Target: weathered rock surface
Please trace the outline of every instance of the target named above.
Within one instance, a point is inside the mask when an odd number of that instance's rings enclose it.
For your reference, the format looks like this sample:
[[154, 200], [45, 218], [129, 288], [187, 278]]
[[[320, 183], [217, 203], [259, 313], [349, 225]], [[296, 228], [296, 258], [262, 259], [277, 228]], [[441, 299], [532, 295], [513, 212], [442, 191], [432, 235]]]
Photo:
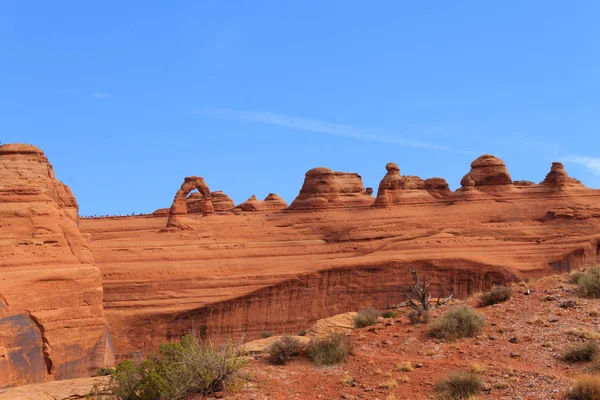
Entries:
[[281, 197], [274, 193], [270, 193], [264, 200], [258, 200], [256, 196], [252, 195], [249, 199], [235, 207], [234, 211], [249, 211], [253, 212], [260, 211], [267, 211], [282, 210], [287, 208], [287, 204]]
[[203, 178], [197, 176], [185, 177], [184, 182], [175, 196], [169, 212], [169, 216], [166, 227], [178, 230], [191, 230], [190, 226], [186, 222], [188, 211], [187, 197], [195, 189], [197, 189], [201, 197], [198, 201], [199, 205], [197, 206], [200, 212], [205, 215], [209, 215], [215, 213], [212, 203], [212, 198], [211, 193]]
[[565, 169], [563, 164], [559, 162], [553, 162], [552, 165], [551, 170], [540, 184], [540, 185], [545, 186], [561, 189], [563, 189], [570, 186], [583, 187], [583, 184], [578, 180], [569, 176]]
[[[25, 366], [31, 377], [46, 371], [51, 359], [54, 377], [70, 377], [106, 359], [110, 343], [101, 314], [102, 286], [88, 249], [104, 276], [104, 308], [119, 359], [139, 351], [150, 351], [166, 340], [174, 340], [194, 327], [207, 336], [255, 339], [266, 330], [279, 334], [294, 334], [322, 318], [371, 306], [382, 308], [404, 300], [397, 287], [410, 280], [405, 268], [411, 264], [432, 278], [433, 295], [450, 288], [459, 298], [507, 281], [547, 275], [600, 262], [600, 220], [595, 213], [600, 207], [600, 191], [573, 184], [559, 192], [549, 185], [514, 186], [502, 162], [486, 159], [474, 165], [468, 179], [477, 190], [450, 192], [442, 178], [403, 177], [390, 165], [381, 192], [387, 191], [386, 207], [368, 207], [374, 202], [357, 174], [338, 173], [325, 169], [309, 170], [301, 192], [290, 208], [308, 212], [285, 212], [226, 214], [205, 218], [203, 214], [187, 214], [187, 195], [197, 187], [205, 200], [213, 197], [205, 183], [197, 177], [188, 178], [176, 196], [171, 212], [172, 233], [158, 233], [164, 225], [164, 216], [81, 219], [81, 232], [92, 239], [88, 243], [57, 201], [36, 183], [0, 189], [0, 255], [0, 318], [13, 318], [2, 323], [0, 353], [23, 352], [30, 360], [44, 360], [44, 368]], [[44, 294], [24, 297], [25, 288]], [[549, 210], [557, 210], [552, 218], [545, 218]]]
[[361, 176], [356, 173], [335, 172], [327, 168], [315, 168], [310, 170], [306, 173], [303, 185], [299, 194], [289, 207], [290, 210], [314, 210], [347, 207], [364, 207], [372, 205], [374, 200], [371, 196], [366, 193]]
[[505, 187], [512, 184], [512, 180], [504, 162], [498, 158], [488, 154], [484, 154], [471, 163], [471, 171], [461, 179], [461, 183], [462, 189], [476, 188], [479, 189], [487, 189], [491, 188], [496, 189]]
[[53, 170], [43, 152], [34, 146], [13, 144], [0, 146], [0, 387], [49, 380], [88, 376], [98, 368], [112, 364], [113, 356], [110, 337], [105, 324], [102, 302], [102, 282], [99, 270], [92, 265], [94, 261], [87, 242], [78, 229], [77, 203], [68, 187], [56, 180]]
[[388, 163], [386, 166], [387, 173], [380, 183], [378, 190], [377, 197], [374, 203], [375, 206], [389, 206], [406, 203], [423, 202], [431, 201], [435, 198], [443, 197], [450, 193], [449, 185], [443, 178], [431, 178], [424, 180], [417, 176], [401, 176], [399, 167], [394, 163]]
[[214, 209], [214, 211], [218, 213], [229, 212], [235, 207], [234, 201], [226, 194], [222, 191], [216, 191], [211, 193], [212, 198], [212, 202]]

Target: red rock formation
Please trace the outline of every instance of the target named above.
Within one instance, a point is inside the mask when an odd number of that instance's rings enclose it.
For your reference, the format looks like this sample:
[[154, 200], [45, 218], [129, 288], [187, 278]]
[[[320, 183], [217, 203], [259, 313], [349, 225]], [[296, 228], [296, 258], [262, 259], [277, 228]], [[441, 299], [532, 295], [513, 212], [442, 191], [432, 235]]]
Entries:
[[68, 187], [56, 180], [53, 170], [43, 152], [34, 146], [13, 144], [0, 146], [0, 386], [88, 376], [99, 368], [112, 365], [113, 359], [111, 341], [105, 324], [102, 302], [102, 280], [86, 241], [78, 229], [77, 203]]
[[168, 216], [169, 214], [170, 209], [168, 208], [160, 208], [162, 209], [158, 209], [153, 212], [153, 215], [158, 216]]
[[313, 210], [346, 207], [357, 207], [370, 206], [373, 202], [373, 198], [365, 192], [363, 185], [361, 175], [354, 173], [335, 172], [327, 168], [315, 168], [310, 170], [306, 173], [304, 182], [301, 190], [299, 194], [289, 207], [290, 210]]
[[249, 199], [235, 207], [234, 211], [250, 211], [254, 212], [259, 211], [265, 211], [282, 210], [287, 208], [287, 204], [281, 197], [274, 193], [270, 193], [264, 200], [258, 200], [256, 196], [252, 195]]
[[192, 190], [197, 189], [202, 197], [200, 208], [203, 214], [206, 215], [214, 214], [214, 208], [211, 201], [212, 197], [209, 189], [202, 177], [193, 176], [191, 177], [186, 177], [181, 187], [177, 192], [175, 196], [169, 212], [169, 218], [167, 222], [167, 228], [182, 230], [191, 230], [192, 228], [186, 223], [187, 211], [187, 197]]
[[424, 181], [425, 187], [429, 192], [433, 192], [441, 194], [448, 194], [450, 191], [449, 185], [445, 179], [437, 177], [432, 177], [434, 178], [429, 178]]
[[540, 184], [542, 186], [550, 187], [559, 189], [563, 189], [567, 187], [573, 186], [578, 187], [583, 187], [583, 184], [579, 180], [570, 177], [564, 168], [563, 164], [559, 162], [553, 162], [552, 164], [551, 171], [547, 174], [545, 178]]
[[212, 202], [215, 212], [219, 213], [230, 212], [235, 206], [233, 200], [226, 194], [221, 191], [216, 191], [211, 193], [212, 197]]
[[430, 201], [436, 198], [442, 197], [450, 193], [449, 187], [446, 181], [441, 178], [430, 178], [425, 181], [417, 176], [401, 176], [399, 167], [394, 163], [388, 163], [386, 166], [387, 173], [380, 183], [378, 190], [377, 197], [374, 204], [376, 206], [389, 206], [397, 204], [416, 202]]
[[463, 190], [472, 188], [483, 189], [500, 189], [505, 188], [509, 185], [512, 185], [512, 180], [507, 170], [504, 162], [498, 158], [488, 154], [484, 154], [471, 163], [471, 171], [461, 179], [461, 185]]
[[535, 186], [535, 183], [531, 181], [525, 180], [517, 180], [519, 181], [514, 181], [513, 184], [515, 186], [528, 187]]

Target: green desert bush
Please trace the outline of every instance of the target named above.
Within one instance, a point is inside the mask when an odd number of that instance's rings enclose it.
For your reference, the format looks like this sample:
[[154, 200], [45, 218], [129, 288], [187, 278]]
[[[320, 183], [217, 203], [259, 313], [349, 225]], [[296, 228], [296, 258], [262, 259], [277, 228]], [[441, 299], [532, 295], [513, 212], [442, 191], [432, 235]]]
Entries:
[[307, 332], [306, 330], [302, 330], [298, 332], [298, 336], [306, 336]]
[[277, 365], [284, 365], [288, 362], [294, 357], [297, 356], [302, 348], [302, 345], [298, 339], [289, 336], [285, 336], [271, 345], [268, 350], [270, 362]]
[[572, 400], [596, 400], [600, 399], [600, 375], [586, 375], [579, 378], [574, 384], [567, 395], [567, 399]]
[[566, 348], [563, 352], [562, 357], [565, 361], [572, 362], [591, 361], [599, 354], [600, 350], [598, 345], [594, 340], [590, 340], [583, 343], [574, 344]]
[[397, 314], [395, 312], [391, 311], [388, 311], [381, 314], [381, 317], [386, 319], [395, 318], [397, 317]]
[[447, 311], [445, 315], [434, 322], [429, 331], [430, 335], [439, 339], [455, 339], [465, 337], [470, 337], [474, 336], [480, 332], [485, 322], [485, 318], [468, 306], [455, 306]]
[[370, 307], [360, 310], [354, 318], [354, 324], [355, 328], [361, 328], [365, 327], [370, 326], [378, 322], [379, 313], [375, 308]]
[[585, 272], [581, 273], [575, 282], [584, 296], [595, 298], [600, 298], [600, 265], [592, 268]]
[[308, 347], [308, 355], [318, 365], [330, 365], [342, 362], [351, 354], [353, 346], [352, 340], [345, 334], [341, 333], [337, 333], [328, 338], [311, 340]]
[[115, 373], [115, 369], [113, 368], [99, 368], [96, 373], [95, 376], [109, 376], [114, 374]]
[[265, 339], [273, 336], [273, 333], [270, 331], [264, 331], [262, 332], [261, 333], [261, 338]]
[[109, 385], [109, 391], [118, 400], [182, 400], [193, 394], [200, 394], [204, 395], [223, 390], [237, 388], [243, 380], [239, 370], [247, 363], [239, 347], [230, 343], [222, 345], [216, 345], [211, 342], [205, 342], [194, 335], [185, 335], [179, 343], [169, 343], [161, 345], [159, 351], [138, 363], [129, 360], [118, 363]]
[[492, 288], [492, 290], [481, 295], [479, 301], [480, 306], [485, 307], [483, 306], [488, 306], [504, 302], [511, 298], [513, 292], [512, 288], [505, 286], [499, 286]]
[[468, 399], [482, 391], [483, 385], [481, 379], [476, 374], [468, 372], [462, 372], [453, 372], [444, 379], [436, 384], [435, 390], [443, 399]]

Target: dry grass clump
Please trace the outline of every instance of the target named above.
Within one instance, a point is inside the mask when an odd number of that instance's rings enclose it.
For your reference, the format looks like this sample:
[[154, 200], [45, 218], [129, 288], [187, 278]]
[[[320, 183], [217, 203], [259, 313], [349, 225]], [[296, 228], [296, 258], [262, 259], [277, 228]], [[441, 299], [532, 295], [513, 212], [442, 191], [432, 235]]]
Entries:
[[455, 339], [465, 337], [473, 337], [479, 333], [485, 323], [485, 317], [475, 311], [471, 307], [464, 306], [456, 306], [447, 311], [445, 315], [434, 322], [429, 331], [430, 335], [439, 339]]
[[565, 330], [564, 333], [583, 339], [596, 340], [600, 340], [600, 333], [583, 328], [579, 327], [580, 328], [570, 328]]
[[284, 365], [297, 356], [302, 348], [302, 345], [298, 339], [289, 336], [285, 336], [271, 345], [268, 350], [270, 362], [277, 365]]
[[592, 268], [585, 272], [576, 275], [576, 279], [574, 283], [578, 286], [582, 294], [582, 295], [593, 298], [600, 298], [600, 265]]
[[510, 299], [513, 294], [512, 288], [505, 286], [496, 286], [489, 292], [484, 293], [480, 296], [479, 303], [481, 307], [488, 306], [504, 302]]
[[566, 348], [563, 352], [562, 357], [565, 361], [572, 362], [592, 361], [596, 357], [600, 351], [598, 344], [594, 341], [590, 340], [586, 342], [574, 344]]
[[399, 371], [404, 372], [411, 372], [415, 369], [414, 368], [411, 362], [405, 361], [406, 362], [401, 362], [396, 365], [396, 369]]
[[346, 335], [342, 333], [338, 333], [324, 339], [314, 339], [309, 343], [308, 350], [308, 355], [318, 365], [331, 365], [342, 362], [351, 354], [353, 346], [352, 340]]
[[435, 390], [443, 399], [455, 399], [459, 400], [464, 399], [468, 399], [481, 392], [483, 385], [481, 380], [477, 375], [470, 372], [453, 372], [444, 379], [436, 384]]
[[373, 325], [378, 322], [379, 313], [375, 308], [370, 307], [360, 310], [354, 318], [354, 324], [355, 328], [361, 328]]
[[574, 384], [567, 395], [567, 399], [572, 400], [596, 400], [600, 399], [600, 375], [587, 375], [579, 378]]

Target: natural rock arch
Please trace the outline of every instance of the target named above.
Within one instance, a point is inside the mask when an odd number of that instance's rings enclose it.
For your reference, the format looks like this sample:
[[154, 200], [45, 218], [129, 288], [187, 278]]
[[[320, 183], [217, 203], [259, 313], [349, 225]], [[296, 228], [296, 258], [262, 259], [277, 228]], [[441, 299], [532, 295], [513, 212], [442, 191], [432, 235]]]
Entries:
[[215, 212], [211, 201], [212, 197], [210, 190], [202, 177], [194, 176], [184, 178], [184, 183], [183, 183], [175, 196], [169, 212], [169, 217], [167, 223], [167, 228], [173, 228], [187, 230], [193, 229], [182, 221], [187, 217], [187, 197], [192, 190], [197, 189], [202, 195], [204, 199], [204, 204], [202, 208], [202, 214], [207, 215], [214, 214]]

